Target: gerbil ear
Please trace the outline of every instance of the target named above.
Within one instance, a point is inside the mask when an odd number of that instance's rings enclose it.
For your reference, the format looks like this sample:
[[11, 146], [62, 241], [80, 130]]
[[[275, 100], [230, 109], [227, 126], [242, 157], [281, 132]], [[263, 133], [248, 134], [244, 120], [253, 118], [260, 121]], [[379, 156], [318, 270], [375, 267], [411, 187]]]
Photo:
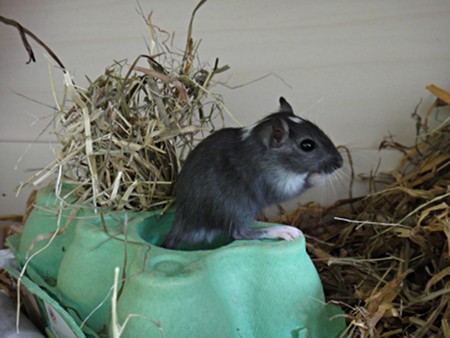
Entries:
[[272, 147], [277, 148], [281, 146], [288, 140], [289, 136], [289, 127], [287, 123], [284, 119], [276, 119], [273, 121], [272, 128], [272, 132], [270, 137], [269, 144]]
[[281, 97], [279, 98], [280, 110], [278, 111], [283, 112], [294, 114], [293, 110], [291, 106], [286, 100], [284, 97]]

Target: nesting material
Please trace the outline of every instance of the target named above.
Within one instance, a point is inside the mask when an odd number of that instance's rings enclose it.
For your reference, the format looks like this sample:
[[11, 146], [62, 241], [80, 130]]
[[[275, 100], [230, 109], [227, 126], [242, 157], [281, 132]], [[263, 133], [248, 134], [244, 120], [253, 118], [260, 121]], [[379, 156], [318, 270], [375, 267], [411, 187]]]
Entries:
[[[184, 52], [180, 52], [170, 45], [171, 36], [152, 24], [149, 16], [147, 21], [151, 34], [148, 55], [141, 55], [131, 65], [125, 60], [114, 63], [106, 69], [104, 74], [89, 83], [88, 88], [84, 89], [76, 85], [68, 72], [64, 70], [66, 102], [57, 105], [55, 116], [55, 133], [60, 146], [55, 153], [56, 159], [45, 168], [33, 175], [27, 183], [38, 185], [42, 183], [68, 183], [74, 185], [71, 194], [77, 196], [77, 204], [119, 210], [131, 210], [135, 211], [167, 208], [173, 201], [172, 182], [176, 179], [180, 164], [204, 133], [214, 130], [214, 122], [221, 121], [224, 107], [220, 96], [211, 93], [209, 89], [213, 77], [228, 68], [218, 66], [218, 59], [213, 67], [201, 64], [197, 54], [198, 43], [192, 40], [192, 19], [189, 27], [187, 43]], [[164, 42], [159, 41], [164, 34]]]
[[[300, 227], [310, 238], [308, 248], [320, 273], [328, 299], [340, 304], [346, 312], [349, 326], [346, 333], [351, 337], [450, 337], [450, 162], [450, 118], [446, 107], [439, 112], [439, 107], [450, 104], [450, 94], [430, 84], [427, 88], [438, 98], [423, 118], [414, 112], [417, 129], [417, 143], [410, 148], [391, 141], [384, 141], [380, 147], [397, 149], [405, 153], [396, 170], [387, 175], [376, 177], [371, 181], [381, 183], [383, 188], [364, 197], [340, 201], [327, 209], [314, 204], [300, 208], [293, 213], [280, 216], [276, 221]], [[432, 130], [428, 123], [431, 115], [441, 122]]]

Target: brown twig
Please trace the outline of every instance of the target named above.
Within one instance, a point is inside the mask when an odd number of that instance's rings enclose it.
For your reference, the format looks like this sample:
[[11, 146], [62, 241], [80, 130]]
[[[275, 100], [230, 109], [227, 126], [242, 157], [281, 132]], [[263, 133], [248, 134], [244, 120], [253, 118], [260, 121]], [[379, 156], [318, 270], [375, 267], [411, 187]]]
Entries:
[[36, 59], [32, 48], [29, 42], [28, 43], [27, 35], [37, 42], [41, 46], [44, 48], [60, 67], [64, 70], [66, 69], [63, 64], [52, 50], [39, 38], [36, 35], [16, 21], [2, 16], [0, 16], [0, 22], [4, 23], [4, 24], [16, 27], [18, 30], [22, 40], [22, 42], [29, 56], [29, 60], [25, 63], [29, 64], [31, 61], [36, 62]]

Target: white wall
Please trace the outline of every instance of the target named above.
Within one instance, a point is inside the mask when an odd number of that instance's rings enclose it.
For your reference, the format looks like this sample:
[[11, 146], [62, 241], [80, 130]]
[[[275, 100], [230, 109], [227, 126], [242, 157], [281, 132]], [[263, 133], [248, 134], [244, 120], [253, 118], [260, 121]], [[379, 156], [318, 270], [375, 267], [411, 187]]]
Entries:
[[[332, 1], [283, 0], [277, 1], [209, 0], [199, 11], [194, 25], [194, 37], [202, 39], [199, 55], [203, 61], [213, 63], [216, 57], [232, 69], [221, 77], [231, 85], [242, 84], [270, 73], [277, 74], [245, 87], [232, 90], [219, 86], [213, 89], [223, 94], [227, 106], [245, 126], [277, 108], [278, 96], [284, 95], [299, 113], [319, 124], [337, 144], [345, 144], [354, 149], [359, 171], [366, 172], [378, 164], [377, 146], [384, 136], [392, 134], [401, 142], [411, 143], [414, 137], [414, 124], [410, 117], [420, 99], [424, 99], [420, 111], [424, 111], [434, 98], [423, 88], [428, 82], [450, 89], [450, 0], [356, 1], [352, 0]], [[147, 27], [137, 12], [137, 2], [121, 0], [72, 1], [0, 0], [0, 15], [17, 20], [46, 42], [74, 75], [78, 84], [85, 84], [84, 75], [95, 78], [114, 60], [126, 58], [131, 61], [138, 55], [146, 52]], [[25, 65], [28, 58], [15, 29], [0, 23], [0, 214], [22, 213], [28, 189], [15, 198], [14, 187], [29, 175], [25, 170], [45, 165], [52, 159], [50, 133], [37, 137], [49, 120], [42, 118], [53, 113], [51, 109], [18, 96], [16, 92], [49, 105], [53, 104], [45, 54], [41, 48], [32, 43], [38, 60], [36, 64]], [[162, 28], [175, 32], [175, 44], [183, 49], [190, 14], [198, 0], [141, 1], [145, 13], [153, 10], [153, 21]], [[396, 161], [386, 160], [386, 169]], [[56, 80], [62, 89], [62, 79], [57, 75]]]

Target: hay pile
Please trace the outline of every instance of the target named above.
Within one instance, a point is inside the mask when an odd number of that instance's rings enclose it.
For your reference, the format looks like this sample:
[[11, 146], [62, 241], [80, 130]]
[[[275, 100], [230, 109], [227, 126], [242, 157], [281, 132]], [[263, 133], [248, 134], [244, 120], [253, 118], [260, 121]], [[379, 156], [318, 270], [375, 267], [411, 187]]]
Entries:
[[212, 79], [216, 74], [226, 70], [227, 66], [219, 67], [217, 59], [213, 67], [201, 65], [197, 53], [198, 44], [191, 38], [193, 17], [204, 1], [195, 8], [189, 27], [187, 43], [184, 52], [180, 52], [167, 42], [171, 41], [171, 35], [152, 24], [150, 15], [146, 18], [151, 34], [148, 55], [141, 55], [130, 65], [126, 60], [116, 62], [106, 69], [104, 74], [93, 81], [89, 80], [89, 85], [86, 89], [76, 86], [69, 73], [65, 70], [65, 92], [62, 104], [56, 101], [55, 124], [55, 133], [60, 146], [55, 153], [55, 160], [30, 178], [25, 184], [39, 185], [43, 183], [69, 183], [74, 187], [70, 195], [77, 195], [77, 205], [85, 205], [120, 210], [126, 209], [135, 211], [168, 208], [173, 201], [172, 184], [178, 173], [180, 164], [196, 143], [196, 136], [214, 130], [214, 121], [223, 119], [222, 112], [224, 108], [221, 97], [209, 91]]
[[337, 202], [334, 206], [325, 209], [313, 204], [299, 209], [291, 214], [283, 215], [275, 221], [301, 227], [309, 239], [308, 249], [319, 271], [328, 299], [339, 303], [346, 312], [349, 326], [347, 333], [350, 337], [450, 337], [450, 139], [450, 117], [435, 114], [442, 121], [438, 127], [432, 130], [428, 126], [429, 117], [441, 106], [450, 104], [450, 95], [434, 86], [427, 87], [439, 97], [423, 119], [414, 113], [419, 133], [417, 144], [409, 149], [394, 142], [383, 142], [382, 147], [394, 148], [403, 152], [404, 156], [396, 170], [387, 176], [373, 179], [384, 182], [384, 188], [361, 198]]

